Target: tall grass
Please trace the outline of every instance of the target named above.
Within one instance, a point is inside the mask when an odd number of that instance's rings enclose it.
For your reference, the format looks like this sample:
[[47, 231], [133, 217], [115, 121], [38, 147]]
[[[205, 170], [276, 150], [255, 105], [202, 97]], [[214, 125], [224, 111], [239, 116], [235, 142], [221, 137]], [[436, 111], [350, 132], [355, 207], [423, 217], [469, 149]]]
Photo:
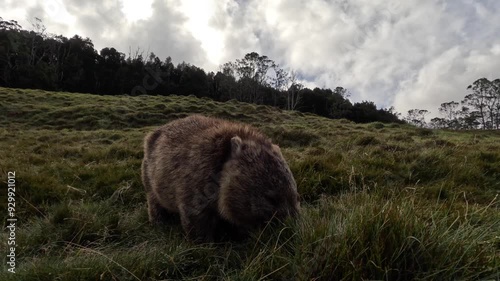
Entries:
[[[0, 88], [0, 162], [2, 210], [5, 210], [5, 172], [15, 170], [18, 225], [16, 236], [18, 244], [16, 274], [8, 274], [5, 261], [0, 267], [0, 280], [354, 280], [372, 279], [387, 280], [500, 280], [500, 207], [498, 195], [500, 188], [500, 132], [422, 130], [410, 126], [378, 123], [362, 125], [343, 120], [331, 120], [311, 115], [236, 102], [221, 103], [193, 97], [114, 97]], [[175, 215], [164, 227], [153, 227], [147, 221], [145, 198], [140, 178], [143, 136], [157, 125], [194, 113], [200, 113], [253, 124], [261, 129], [280, 145], [298, 184], [302, 207], [299, 219], [266, 226], [241, 243], [193, 244], [186, 240], [178, 219]], [[0, 236], [0, 252], [7, 252], [6, 232]]]

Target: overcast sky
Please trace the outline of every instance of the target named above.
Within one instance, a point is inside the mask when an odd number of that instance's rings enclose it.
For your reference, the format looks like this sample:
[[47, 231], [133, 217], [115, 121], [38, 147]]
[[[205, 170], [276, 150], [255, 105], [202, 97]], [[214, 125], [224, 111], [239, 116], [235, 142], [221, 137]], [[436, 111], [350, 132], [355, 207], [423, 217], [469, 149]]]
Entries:
[[434, 117], [441, 102], [460, 101], [466, 94], [466, 87], [479, 78], [500, 79], [500, 0], [324, 0], [256, 1], [206, 0], [201, 1], [161, 0], [0, 0], [0, 16], [7, 20], [16, 20], [25, 28], [29, 28], [34, 17], [41, 17], [49, 32], [71, 37], [75, 34], [91, 38], [97, 50], [107, 47], [114, 47], [126, 54], [138, 47], [154, 53], [162, 59], [171, 56], [175, 64], [184, 61], [215, 72], [221, 64], [243, 57], [246, 53], [255, 51], [272, 59], [285, 68], [298, 71], [305, 85], [331, 88], [342, 86], [350, 90], [354, 101], [371, 100], [381, 107], [395, 106], [396, 110], [403, 113], [412, 108], [429, 109]]

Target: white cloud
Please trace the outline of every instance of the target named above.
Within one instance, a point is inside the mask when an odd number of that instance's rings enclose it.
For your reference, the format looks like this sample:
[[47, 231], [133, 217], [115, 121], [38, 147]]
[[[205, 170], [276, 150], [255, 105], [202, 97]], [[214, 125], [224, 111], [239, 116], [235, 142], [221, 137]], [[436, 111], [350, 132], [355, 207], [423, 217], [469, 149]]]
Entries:
[[220, 1], [213, 0], [207, 1], [189, 0], [180, 1], [180, 10], [187, 19], [183, 26], [201, 43], [202, 49], [206, 52], [208, 61], [201, 66], [212, 68], [216, 67], [220, 62], [224, 52], [223, 35], [212, 22], [213, 19], [211, 18], [215, 11], [224, 7]]
[[134, 21], [147, 19], [151, 16], [153, 12], [152, 7], [153, 0], [121, 0], [122, 7], [121, 9], [128, 21]]
[[[163, 58], [169, 55], [177, 62], [184, 60], [209, 70], [216, 70], [219, 64], [239, 58], [252, 51], [269, 56], [281, 65], [299, 71], [307, 84], [328, 87], [344, 86], [350, 90], [355, 101], [373, 100], [377, 105], [387, 107], [393, 105], [402, 113], [412, 108], [428, 109], [436, 114], [440, 103], [464, 98], [467, 86], [480, 77], [499, 78], [500, 66], [500, 2], [493, 0], [412, 0], [406, 1], [386, 0], [312, 0], [266, 1], [262, 0], [244, 1], [239, 0], [209, 1], [156, 0], [151, 4], [133, 8], [138, 12], [151, 7], [151, 14], [142, 15], [139, 19], [128, 19], [123, 4], [132, 0], [95, 1], [49, 0], [64, 3], [58, 11], [76, 22], [64, 25], [52, 18], [44, 20], [52, 33], [77, 33], [92, 38], [97, 47], [114, 46], [127, 53], [129, 46], [148, 49]], [[31, 0], [7, 0], [7, 14], [19, 17], [21, 8], [30, 12], [25, 16], [34, 16], [36, 11], [45, 9]]]

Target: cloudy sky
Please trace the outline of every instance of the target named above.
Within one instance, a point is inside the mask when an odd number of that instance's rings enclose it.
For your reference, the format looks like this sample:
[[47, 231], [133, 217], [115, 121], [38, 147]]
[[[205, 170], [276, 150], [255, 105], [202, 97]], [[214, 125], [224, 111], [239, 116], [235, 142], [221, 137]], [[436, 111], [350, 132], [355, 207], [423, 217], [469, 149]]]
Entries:
[[437, 116], [439, 104], [452, 100], [460, 101], [466, 93], [466, 87], [477, 79], [483, 77], [490, 79], [500, 78], [500, 0], [292, 0], [288, 1], [242, 0], [86, 0], [0, 0], [0, 17], [16, 20], [25, 28], [29, 28], [34, 17], [41, 17], [49, 32], [72, 37], [75, 33], [92, 39], [96, 48], [113, 47], [126, 54], [138, 47], [153, 52], [161, 58], [171, 56], [175, 63], [185, 61], [201, 67], [208, 71], [218, 69], [219, 65], [243, 57], [246, 53], [254, 51], [271, 58], [285, 68], [298, 71], [305, 85], [331, 88], [342, 86], [351, 90], [353, 101], [370, 100], [383, 107], [395, 106], [397, 111], [404, 112], [412, 108], [428, 109]]

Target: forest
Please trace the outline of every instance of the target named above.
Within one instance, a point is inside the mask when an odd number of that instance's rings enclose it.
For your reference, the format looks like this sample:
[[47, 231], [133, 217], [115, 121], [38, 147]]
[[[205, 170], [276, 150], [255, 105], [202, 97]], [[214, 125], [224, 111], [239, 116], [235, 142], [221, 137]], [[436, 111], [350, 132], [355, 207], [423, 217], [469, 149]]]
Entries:
[[103, 95], [172, 95], [204, 97], [223, 102], [233, 99], [244, 102], [315, 114], [334, 119], [347, 119], [358, 123], [381, 122], [408, 123], [421, 127], [458, 130], [485, 129], [500, 129], [500, 79], [490, 80], [481, 77], [463, 90], [466, 94], [461, 102], [452, 101], [442, 103], [438, 111], [441, 117], [433, 117], [428, 123], [425, 117], [432, 112], [424, 109], [410, 109], [404, 117], [393, 108], [378, 108], [372, 101], [351, 102], [349, 90], [339, 85], [333, 89], [316, 87], [312, 89], [305, 87], [300, 82], [296, 71], [285, 69], [267, 56], [252, 52], [240, 59], [222, 64], [217, 72], [207, 72], [201, 68], [185, 62], [174, 65], [170, 56], [163, 60], [152, 52], [146, 55], [140, 48], [126, 55], [112, 47], [106, 47], [98, 52], [90, 39], [76, 35], [71, 38], [49, 33], [41, 20], [36, 17], [31, 30], [23, 29], [15, 20], [4, 20], [0, 16], [0, 87], [88, 93]]
[[0, 17], [0, 87], [88, 93], [103, 95], [174, 95], [204, 97], [223, 102], [233, 99], [250, 103], [274, 106], [283, 109], [307, 112], [334, 119], [344, 118], [361, 123], [376, 122], [402, 122], [393, 108], [378, 108], [373, 102], [367, 101], [351, 103], [348, 90], [339, 86], [334, 89], [308, 88], [299, 83], [296, 72], [285, 70], [267, 56], [252, 52], [237, 60], [223, 64], [217, 72], [207, 72], [201, 68], [185, 62], [174, 65], [170, 56], [163, 60], [151, 52], [146, 55], [139, 49], [126, 55], [111, 47], [104, 48], [98, 52], [90, 39], [76, 35], [71, 38], [50, 34], [40, 19], [35, 19], [31, 30], [23, 29], [15, 20], [4, 20]]

